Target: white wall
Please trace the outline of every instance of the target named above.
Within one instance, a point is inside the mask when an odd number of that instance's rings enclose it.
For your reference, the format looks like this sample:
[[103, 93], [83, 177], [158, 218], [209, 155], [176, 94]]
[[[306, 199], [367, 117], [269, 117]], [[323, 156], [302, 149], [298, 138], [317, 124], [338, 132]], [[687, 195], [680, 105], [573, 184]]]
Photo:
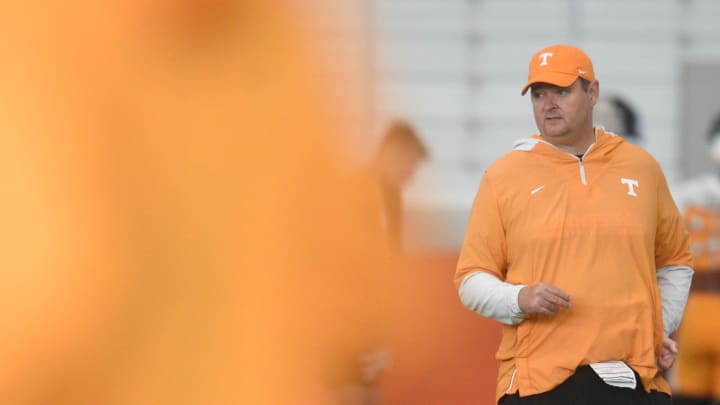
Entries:
[[378, 135], [387, 120], [394, 116], [404, 117], [416, 125], [431, 149], [432, 160], [424, 166], [406, 196], [409, 207], [410, 246], [457, 249], [462, 241], [467, 215], [483, 171], [495, 159], [509, 150], [513, 140], [535, 132], [529, 100], [518, 94], [527, 77], [527, 63], [534, 52], [553, 43], [569, 43], [582, 48], [592, 57], [602, 92], [618, 94], [627, 99], [638, 112], [645, 147], [658, 159], [671, 183], [683, 178], [679, 165], [680, 151], [681, 72], [684, 61], [700, 58], [720, 58], [720, 2], [709, 0], [429, 0], [373, 0], [371, 4], [371, 31], [375, 87], [375, 128]]

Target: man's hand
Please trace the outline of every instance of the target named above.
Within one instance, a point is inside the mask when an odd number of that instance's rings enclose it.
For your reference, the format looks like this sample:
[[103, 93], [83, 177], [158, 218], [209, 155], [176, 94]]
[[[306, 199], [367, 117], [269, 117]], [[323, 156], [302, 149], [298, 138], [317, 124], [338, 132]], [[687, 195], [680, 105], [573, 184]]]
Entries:
[[663, 347], [662, 352], [656, 359], [658, 369], [662, 372], [666, 371], [673, 366], [677, 356], [678, 350], [678, 346], [676, 342], [672, 339], [666, 336], [663, 341]]
[[571, 309], [570, 295], [555, 286], [541, 282], [531, 286], [527, 286], [521, 289], [518, 296], [518, 304], [521, 310], [527, 314], [533, 314], [535, 313], [550, 316], [556, 313], [561, 308]]

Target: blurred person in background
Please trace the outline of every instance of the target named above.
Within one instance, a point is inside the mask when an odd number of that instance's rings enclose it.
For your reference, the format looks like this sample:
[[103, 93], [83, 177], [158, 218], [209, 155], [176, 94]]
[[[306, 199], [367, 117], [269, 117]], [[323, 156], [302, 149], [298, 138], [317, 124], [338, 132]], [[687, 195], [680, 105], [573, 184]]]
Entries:
[[521, 93], [529, 91], [538, 134], [515, 142], [513, 151], [496, 161], [486, 170], [473, 205], [454, 280], [462, 302], [468, 309], [503, 323], [502, 339], [496, 356], [500, 363], [496, 395], [500, 405], [529, 404], [603, 405], [608, 404], [671, 404], [670, 387], [660, 373], [672, 366], [678, 346], [668, 337], [676, 328], [682, 316], [693, 272], [690, 248], [680, 214], [674, 204], [659, 164], [644, 150], [601, 128], [593, 127], [593, 110], [600, 93], [592, 62], [582, 50], [568, 45], [554, 45], [539, 51], [530, 59], [528, 81]]
[[683, 214], [690, 238], [696, 271], [693, 281], [685, 317], [677, 333], [680, 350], [677, 361], [677, 365], [672, 375], [675, 392], [674, 405], [708, 405], [720, 403], [720, 317], [716, 315], [720, 312], [720, 113], [714, 119], [707, 133], [707, 144], [711, 160], [715, 166], [715, 171], [705, 173], [682, 183], [673, 189], [673, 195], [678, 206]]
[[[378, 282], [388, 287], [389, 292], [397, 297], [401, 288], [398, 282], [403, 253], [403, 190], [413, 179], [420, 165], [428, 156], [428, 151], [415, 129], [405, 121], [397, 119], [392, 121], [383, 134], [378, 147], [369, 163], [364, 167], [351, 175], [347, 186], [361, 198], [359, 207], [354, 201], [347, 203], [362, 221], [365, 232], [374, 235], [377, 240], [382, 240], [392, 267], [388, 268], [383, 280]], [[391, 327], [386, 324], [384, 336], [377, 340], [374, 347], [357, 348], [357, 356], [340, 357], [346, 364], [335, 364], [336, 368], [345, 372], [336, 372], [331, 384], [335, 389], [329, 405], [378, 405], [382, 403], [382, 394], [380, 389], [381, 377], [392, 361], [392, 350], [388, 344], [390, 341]], [[394, 308], [386, 308], [385, 317]]]
[[374, 203], [375, 210], [370, 213], [371, 221], [378, 224], [387, 238], [390, 248], [397, 252], [403, 252], [404, 228], [404, 215], [403, 190], [413, 179], [421, 163], [428, 158], [428, 150], [413, 126], [404, 120], [396, 119], [390, 123], [384, 132], [379, 145], [368, 165], [358, 173], [367, 186], [367, 194]]
[[639, 118], [633, 106], [623, 98], [617, 95], [613, 95], [606, 97], [600, 96], [594, 109], [593, 114], [594, 125], [602, 127], [606, 130], [617, 134], [632, 143], [638, 145], [642, 143], [642, 139], [640, 131]]

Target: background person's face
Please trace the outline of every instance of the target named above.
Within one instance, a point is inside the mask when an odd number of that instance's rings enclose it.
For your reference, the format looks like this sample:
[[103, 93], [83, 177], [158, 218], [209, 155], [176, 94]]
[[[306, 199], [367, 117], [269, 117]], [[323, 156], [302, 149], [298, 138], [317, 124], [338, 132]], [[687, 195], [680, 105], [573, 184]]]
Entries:
[[709, 148], [708, 148], [711, 161], [716, 167], [720, 167], [720, 133], [716, 133], [711, 139], [709, 143]]
[[422, 160], [422, 157], [416, 153], [407, 151], [399, 151], [395, 153], [390, 163], [390, 176], [395, 186], [402, 187], [408, 184], [413, 178]]

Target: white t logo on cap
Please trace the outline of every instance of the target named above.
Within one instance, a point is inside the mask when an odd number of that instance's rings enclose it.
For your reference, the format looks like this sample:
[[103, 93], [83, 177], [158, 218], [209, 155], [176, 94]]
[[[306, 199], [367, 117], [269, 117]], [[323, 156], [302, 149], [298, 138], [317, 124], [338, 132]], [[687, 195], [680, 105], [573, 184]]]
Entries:
[[541, 60], [540, 66], [544, 66], [548, 64], [547, 61], [548, 57], [552, 57], [554, 53], [550, 52], [546, 52], [539, 55], [539, 57]]

